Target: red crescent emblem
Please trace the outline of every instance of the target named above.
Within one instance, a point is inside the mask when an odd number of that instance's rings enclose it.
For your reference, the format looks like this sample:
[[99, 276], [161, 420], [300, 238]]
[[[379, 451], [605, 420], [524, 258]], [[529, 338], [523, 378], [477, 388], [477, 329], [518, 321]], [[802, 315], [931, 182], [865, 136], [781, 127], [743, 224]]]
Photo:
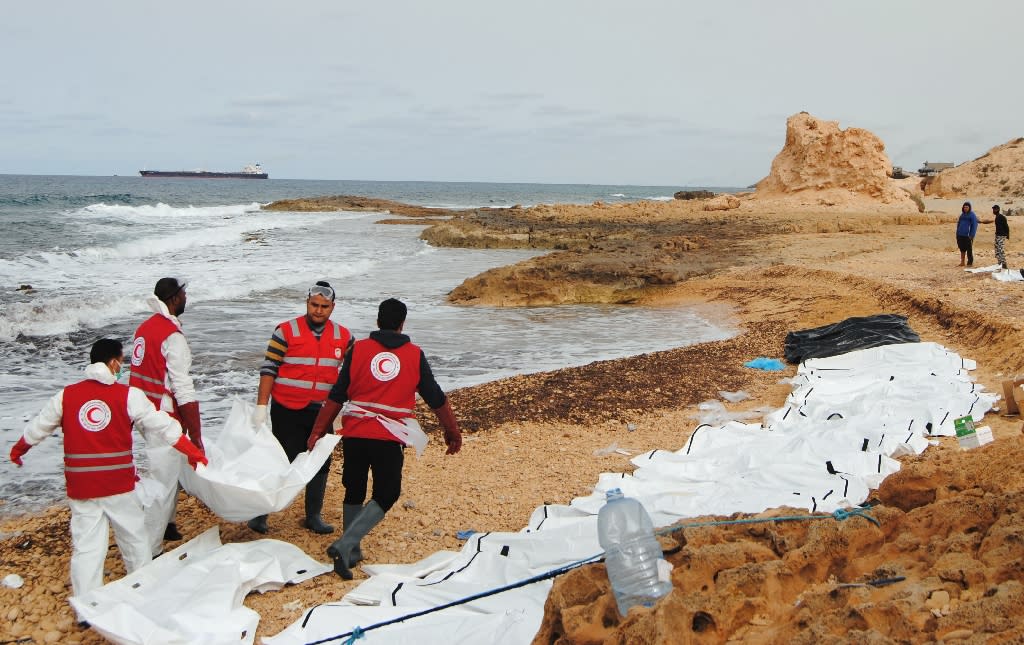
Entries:
[[371, 373], [378, 381], [389, 381], [397, 377], [401, 369], [401, 364], [399, 358], [394, 354], [390, 352], [380, 352], [372, 358], [370, 365]]
[[143, 361], [145, 353], [145, 340], [143, 337], [135, 338], [132, 349], [131, 358], [131, 364], [135, 367], [139, 367]]
[[78, 416], [78, 420], [82, 428], [90, 432], [98, 432], [106, 428], [110, 424], [112, 417], [110, 407], [102, 400], [98, 399], [94, 399], [87, 402], [79, 409]]

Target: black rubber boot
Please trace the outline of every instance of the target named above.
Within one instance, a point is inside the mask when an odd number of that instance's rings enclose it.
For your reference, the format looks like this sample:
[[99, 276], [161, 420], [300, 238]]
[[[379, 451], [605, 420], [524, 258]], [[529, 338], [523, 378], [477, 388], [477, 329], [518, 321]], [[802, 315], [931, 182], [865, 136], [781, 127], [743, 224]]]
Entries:
[[327, 550], [327, 554], [333, 559], [335, 572], [345, 580], [351, 580], [354, 576], [349, 568], [355, 564], [351, 558], [353, 549], [360, 543], [361, 539], [383, 519], [385, 512], [376, 501], [371, 500], [354, 519], [341, 538], [333, 543]]
[[322, 521], [321, 513], [326, 489], [330, 460], [328, 460], [321, 469], [308, 483], [305, 490], [305, 519], [302, 526], [315, 533], [320, 534], [329, 534], [334, 532], [334, 527]]
[[[345, 504], [343, 507], [343, 523], [344, 531], [348, 532], [350, 526], [363, 509], [362, 505], [356, 504]], [[354, 565], [358, 562], [364, 559], [360, 544], [358, 542], [350, 553], [350, 565]]]
[[254, 531], [261, 534], [267, 534], [269, 530], [267, 522], [268, 516], [266, 515], [260, 515], [248, 521], [247, 526]]
[[180, 541], [183, 537], [178, 530], [175, 523], [171, 522], [173, 523], [168, 523], [165, 529], [164, 537], [163, 539], [167, 541]]

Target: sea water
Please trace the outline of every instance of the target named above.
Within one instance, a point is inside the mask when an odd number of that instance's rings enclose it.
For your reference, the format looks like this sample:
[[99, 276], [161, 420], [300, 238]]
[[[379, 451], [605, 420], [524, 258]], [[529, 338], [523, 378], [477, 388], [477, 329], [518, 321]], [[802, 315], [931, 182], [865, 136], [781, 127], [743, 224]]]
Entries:
[[339, 293], [333, 318], [362, 338], [374, 328], [377, 303], [390, 296], [404, 300], [410, 308], [405, 331], [424, 349], [441, 386], [449, 390], [517, 374], [561, 368], [729, 337], [728, 321], [710, 320], [692, 307], [582, 306], [507, 308], [452, 306], [445, 296], [469, 276], [538, 255], [530, 250], [476, 250], [435, 248], [418, 239], [423, 226], [375, 224], [383, 214], [356, 212], [308, 213], [262, 211], [261, 205], [278, 199], [340, 194], [373, 196], [422, 205], [455, 208], [671, 198], [673, 187], [270, 180], [219, 180], [80, 177], [0, 176], [0, 449], [0, 516], [21, 513], [64, 499], [60, 437], [46, 440], [26, 455], [24, 468], [16, 469], [5, 457], [27, 423], [60, 388], [81, 378], [91, 344], [100, 337], [113, 337], [129, 345], [136, 326], [150, 314], [144, 302], [159, 277], [172, 276], [188, 281], [188, 306], [181, 319], [194, 356], [193, 371], [207, 435], [214, 436], [234, 397], [255, 400], [259, 365], [275, 324], [304, 312], [305, 289], [316, 280], [328, 279]]

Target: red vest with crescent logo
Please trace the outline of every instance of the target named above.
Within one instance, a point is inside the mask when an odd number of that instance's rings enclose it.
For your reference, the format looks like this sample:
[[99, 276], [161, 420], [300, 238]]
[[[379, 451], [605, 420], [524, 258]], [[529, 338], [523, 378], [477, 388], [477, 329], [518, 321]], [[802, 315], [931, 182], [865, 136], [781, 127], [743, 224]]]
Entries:
[[[414, 417], [415, 399], [420, 377], [421, 349], [410, 341], [396, 348], [389, 348], [370, 338], [357, 341], [354, 345], [350, 367], [350, 383], [348, 389], [348, 398], [351, 403], [371, 411], [393, 419]], [[345, 415], [343, 419], [342, 436], [350, 438], [365, 438], [396, 441], [400, 441], [374, 418]]]
[[301, 317], [282, 323], [279, 327], [287, 344], [287, 348], [271, 391], [272, 399], [289, 409], [302, 409], [315, 402], [323, 402], [336, 382], [345, 351], [352, 336], [347, 328], [328, 320], [318, 340], [309, 326], [306, 317]]
[[66, 487], [68, 496], [73, 499], [84, 500], [130, 492], [135, 488], [136, 474], [132, 452], [132, 422], [127, 412], [128, 386], [116, 383], [108, 385], [89, 379], [67, 387], [63, 390], [62, 417]]
[[[136, 332], [131, 354], [131, 364], [129, 385], [141, 389], [159, 411], [164, 394], [172, 395], [165, 385], [167, 372], [166, 359], [161, 350], [162, 344], [170, 335], [182, 331], [171, 320], [160, 314], [155, 314], [140, 325]], [[166, 411], [178, 420], [176, 400], [171, 411]]]

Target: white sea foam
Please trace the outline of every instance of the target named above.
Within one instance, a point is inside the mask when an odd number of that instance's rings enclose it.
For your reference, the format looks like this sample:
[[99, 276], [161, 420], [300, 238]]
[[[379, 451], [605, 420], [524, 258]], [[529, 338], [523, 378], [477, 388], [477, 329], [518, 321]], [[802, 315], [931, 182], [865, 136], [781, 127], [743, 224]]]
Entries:
[[254, 229], [252, 224], [243, 221], [225, 225], [204, 227], [199, 229], [161, 235], [154, 235], [123, 242], [113, 246], [103, 246], [87, 247], [71, 250], [53, 251], [40, 253], [37, 258], [25, 257], [25, 262], [34, 262], [36, 266], [47, 265], [53, 268], [72, 268], [76, 265], [100, 262], [106, 260], [124, 260], [164, 256], [195, 247], [223, 245], [240, 241], [242, 235]]
[[37, 252], [0, 262], [0, 283], [32, 285], [34, 291], [6, 304], [0, 314], [0, 340], [13, 340], [19, 336], [51, 336], [104, 325], [146, 311], [144, 300], [158, 277], [171, 274], [190, 280], [189, 296], [193, 305], [207, 301], [240, 298], [330, 276], [338, 280], [369, 271], [383, 260], [372, 249], [353, 244], [346, 250], [333, 253], [323, 244], [314, 244], [315, 253], [304, 256], [309, 229], [329, 229], [340, 222], [365, 219], [368, 214], [276, 213], [260, 212], [237, 217], [216, 217], [200, 226], [175, 220], [166, 224], [168, 230], [156, 235], [149, 226], [130, 230], [138, 235], [112, 245], [100, 245], [69, 250]]
[[105, 298], [95, 295], [88, 303], [70, 295], [54, 298], [47, 298], [25, 303], [9, 303], [0, 317], [0, 340], [11, 341], [22, 335], [33, 337], [58, 335], [89, 327], [101, 327], [126, 314], [139, 311], [139, 306], [143, 301], [137, 296], [133, 298], [125, 296]]
[[[25, 422], [61, 387], [80, 378], [89, 344], [102, 335], [128, 342], [136, 326], [149, 314], [144, 300], [158, 278], [171, 274], [188, 282], [188, 306], [181, 319], [194, 355], [193, 371], [205, 424], [215, 433], [231, 396], [254, 397], [260, 361], [275, 325], [304, 311], [305, 290], [316, 280], [329, 279], [339, 292], [334, 318], [361, 338], [373, 329], [377, 305], [385, 297], [401, 297], [411, 308], [406, 330], [427, 353], [441, 386], [448, 389], [521, 373], [580, 364], [728, 336], [730, 332], [689, 311], [628, 307], [464, 308], [448, 304], [445, 295], [465, 279], [492, 267], [531, 257], [537, 252], [433, 248], [417, 238], [422, 226], [382, 226], [374, 224], [380, 213], [292, 213], [257, 211], [249, 204], [177, 208], [161, 203], [150, 206], [92, 205], [86, 209], [52, 214], [54, 223], [76, 218], [88, 220], [65, 235], [42, 239], [0, 262], [0, 285], [16, 285], [0, 295], [0, 346], [6, 361], [0, 380], [0, 452], [13, 444]], [[26, 504], [52, 502], [61, 497], [60, 440], [50, 440], [33, 450], [17, 482], [0, 470], [0, 495], [9, 503], [0, 509], [26, 508]], [[35, 292], [15, 292], [18, 284], [31, 284]], [[578, 334], [566, 334], [567, 329], [586, 330]]]
[[[95, 280], [93, 284], [80, 283], [51, 286], [48, 280], [33, 279], [38, 294], [28, 302], [8, 302], [0, 316], [0, 340], [11, 341], [23, 335], [32, 337], [64, 334], [88, 328], [97, 328], [148, 311], [145, 299], [159, 275], [154, 273], [142, 280], [124, 277], [123, 281], [112, 283], [102, 279], [102, 274], [114, 275], [114, 266], [102, 264], [88, 268]], [[182, 276], [195, 276], [189, 290], [189, 300], [191, 308], [205, 302], [246, 298], [296, 284], [312, 283], [327, 274], [337, 280], [371, 271], [381, 261], [366, 257], [352, 261], [340, 258], [333, 262], [283, 272], [224, 261], [202, 260], [180, 264]], [[74, 275], [82, 278], [86, 268]], [[251, 280], [255, 272], [259, 274], [259, 280]]]
[[111, 217], [127, 219], [144, 218], [207, 218], [213, 216], [235, 216], [260, 210], [261, 204], [254, 202], [247, 204], [197, 207], [193, 206], [181, 207], [176, 207], [161, 203], [153, 205], [141, 205], [135, 206], [99, 203], [82, 208], [78, 212], [86, 216]]

